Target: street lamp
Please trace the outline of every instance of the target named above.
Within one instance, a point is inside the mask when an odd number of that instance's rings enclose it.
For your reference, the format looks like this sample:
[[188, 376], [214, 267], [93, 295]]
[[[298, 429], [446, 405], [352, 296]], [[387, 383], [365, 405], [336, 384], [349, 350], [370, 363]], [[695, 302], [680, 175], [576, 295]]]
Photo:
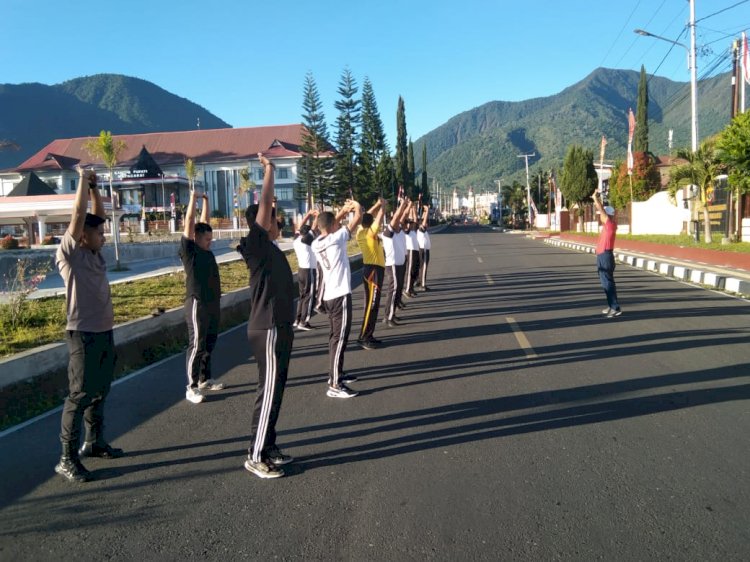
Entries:
[[691, 97], [691, 149], [693, 153], [698, 149], [697, 96], [697, 80], [696, 57], [695, 34], [695, 7], [694, 0], [690, 0], [690, 21], [689, 25], [691, 29], [691, 43], [690, 47], [682, 43], [657, 35], [641, 29], [635, 29], [634, 32], [643, 36], [655, 38], [682, 47], [687, 51], [688, 57], [688, 67], [690, 71]]

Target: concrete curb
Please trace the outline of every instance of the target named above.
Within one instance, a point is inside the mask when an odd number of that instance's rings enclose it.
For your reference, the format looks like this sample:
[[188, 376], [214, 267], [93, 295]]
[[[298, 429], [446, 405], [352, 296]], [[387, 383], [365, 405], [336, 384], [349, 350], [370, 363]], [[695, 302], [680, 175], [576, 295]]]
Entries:
[[[691, 266], [676, 263], [664, 258], [657, 258], [651, 259], [625, 252], [615, 250], [615, 257], [619, 262], [679, 280], [696, 284], [746, 297], [750, 296], [750, 280], [737, 277], [727, 276], [713, 271], [708, 267], [703, 268], [699, 265]], [[544, 239], [544, 243], [558, 247], [594, 254], [596, 246], [552, 238]]]
[[[115, 326], [113, 331], [118, 363], [129, 363], [129, 358], [140, 357], [150, 345], [157, 345], [166, 339], [182, 335], [186, 330], [182, 306], [169, 310], [158, 316], [148, 316]], [[65, 341], [42, 346], [22, 352], [0, 360], [0, 389], [21, 382], [44, 376], [67, 372], [68, 350]], [[246, 317], [249, 311], [249, 292], [246, 287], [221, 295], [221, 318]], [[349, 256], [352, 272], [359, 270], [363, 264], [361, 254]], [[297, 286], [297, 274], [295, 273], [294, 282]]]

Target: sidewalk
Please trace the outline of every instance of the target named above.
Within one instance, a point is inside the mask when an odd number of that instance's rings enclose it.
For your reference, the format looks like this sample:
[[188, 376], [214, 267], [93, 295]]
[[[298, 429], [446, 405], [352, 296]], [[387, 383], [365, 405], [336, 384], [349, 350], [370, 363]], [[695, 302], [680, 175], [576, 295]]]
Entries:
[[[123, 271], [108, 270], [107, 275], [111, 285], [175, 273], [184, 270], [179, 256], [175, 253], [173, 257], [144, 260], [123, 264], [127, 269]], [[58, 271], [54, 269], [49, 272], [44, 280], [33, 293], [28, 296], [29, 299], [37, 299], [51, 297], [65, 294], [64, 283]], [[239, 253], [233, 248], [222, 248], [214, 252], [218, 264], [241, 260]], [[292, 249], [292, 241], [281, 241], [279, 247], [284, 251]], [[6, 298], [5, 294], [0, 294], [0, 302], [4, 302]]]
[[[659, 255], [630, 248], [619, 249], [616, 244], [614, 254], [619, 262], [679, 280], [738, 295], [744, 298], [750, 298], [750, 268], [727, 266], [725, 252], [699, 250], [695, 250], [696, 259], [688, 259], [689, 253], [679, 246], [674, 246], [674, 255], [670, 255], [670, 245], [659, 245]], [[543, 241], [548, 244], [560, 247], [593, 254], [595, 250], [595, 240], [585, 241], [570, 239], [563, 239], [558, 236], [547, 236]], [[734, 262], [741, 264], [745, 261], [744, 257]], [[530, 237], [537, 237], [531, 233]]]

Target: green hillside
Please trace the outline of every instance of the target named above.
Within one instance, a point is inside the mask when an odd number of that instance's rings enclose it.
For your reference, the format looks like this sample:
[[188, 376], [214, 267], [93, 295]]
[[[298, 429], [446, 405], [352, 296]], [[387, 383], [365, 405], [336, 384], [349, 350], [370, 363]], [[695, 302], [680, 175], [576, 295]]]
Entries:
[[0, 169], [16, 166], [54, 139], [96, 135], [104, 128], [116, 134], [187, 130], [195, 128], [198, 118], [202, 128], [223, 128], [231, 126], [197, 104], [168, 92], [150, 82], [121, 75], [101, 74], [76, 79], [52, 86], [41, 84], [0, 85], [0, 139], [12, 142], [19, 148], [0, 151]]
[[[632, 71], [599, 68], [579, 82], [552, 96], [516, 102], [494, 101], [460, 114], [415, 142], [415, 153], [419, 155], [425, 142], [427, 147], [429, 176], [437, 178], [445, 187], [496, 189], [495, 180], [502, 178], [504, 183], [525, 177], [523, 159], [518, 158], [519, 154], [535, 152], [537, 156], [529, 161], [532, 169], [559, 169], [568, 146], [574, 143], [581, 144], [593, 150], [598, 158], [601, 136], [606, 136], [608, 142], [605, 160], [625, 159], [627, 143], [627, 112], [630, 107], [635, 111], [639, 73]], [[689, 85], [654, 76], [649, 81], [650, 150], [656, 154], [667, 154], [667, 129], [674, 128], [674, 147], [688, 146], [690, 142], [690, 110]], [[699, 83], [699, 132], [701, 139], [718, 132], [729, 119], [727, 74]]]

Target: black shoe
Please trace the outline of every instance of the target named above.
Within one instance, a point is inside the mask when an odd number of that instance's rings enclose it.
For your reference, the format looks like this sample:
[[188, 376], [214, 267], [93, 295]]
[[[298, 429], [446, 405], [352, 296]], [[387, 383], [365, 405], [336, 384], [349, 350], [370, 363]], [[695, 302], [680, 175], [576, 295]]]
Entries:
[[314, 330], [315, 328], [308, 323], [307, 322], [305, 323], [301, 323], [297, 325], [297, 329], [301, 330], [306, 331]]
[[382, 340], [379, 339], [374, 337], [370, 337], [368, 340], [369, 342], [375, 344], [373, 345], [379, 346], [383, 344]]
[[344, 374], [339, 377], [340, 382], [346, 384], [350, 383], [357, 382], [358, 378], [358, 377], [354, 375]]
[[107, 444], [100, 445], [95, 443], [85, 442], [84, 443], [79, 452], [80, 457], [92, 457], [108, 459], [121, 458], [119, 457], [125, 456], [123, 450], [118, 448], [114, 448]]
[[401, 302], [398, 302], [396, 306], [400, 309], [405, 309], [407, 308], [405, 304]]
[[54, 470], [70, 482], [76, 482], [80, 483], [89, 481], [91, 478], [91, 474], [81, 463], [78, 457], [78, 453], [75, 447], [72, 443], [62, 443], [62, 454], [59, 461]]
[[295, 459], [289, 455], [285, 455], [278, 447], [274, 445], [268, 449], [267, 454], [267, 461], [276, 466], [281, 466], [290, 463]]
[[357, 342], [363, 349], [368, 350], [374, 350], [377, 348], [376, 345], [366, 340], [357, 340]]

